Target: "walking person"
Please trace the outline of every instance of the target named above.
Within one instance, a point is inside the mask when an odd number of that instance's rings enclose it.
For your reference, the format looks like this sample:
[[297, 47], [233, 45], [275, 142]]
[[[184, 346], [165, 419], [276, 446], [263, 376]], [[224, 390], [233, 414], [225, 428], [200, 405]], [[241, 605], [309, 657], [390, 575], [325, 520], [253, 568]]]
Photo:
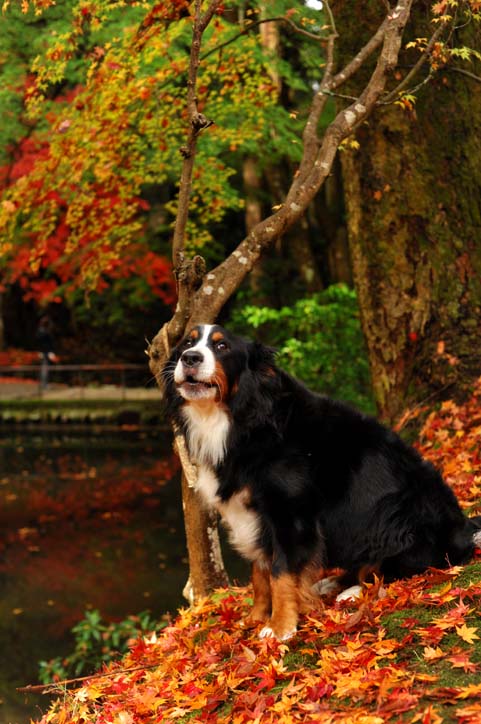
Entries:
[[48, 384], [49, 370], [50, 364], [56, 362], [57, 358], [54, 351], [53, 324], [51, 319], [48, 315], [44, 315], [40, 318], [36, 334], [37, 345], [41, 356], [40, 381], [40, 386], [41, 390], [47, 389]]

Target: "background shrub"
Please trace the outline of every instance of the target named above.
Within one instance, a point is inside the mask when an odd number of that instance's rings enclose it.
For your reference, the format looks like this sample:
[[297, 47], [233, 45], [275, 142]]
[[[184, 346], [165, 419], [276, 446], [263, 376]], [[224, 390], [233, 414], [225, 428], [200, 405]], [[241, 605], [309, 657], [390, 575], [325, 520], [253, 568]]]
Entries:
[[316, 391], [350, 402], [367, 412], [374, 413], [375, 409], [371, 388], [368, 360], [359, 318], [359, 311], [355, 292], [344, 284], [336, 284], [321, 292], [279, 309], [247, 305], [233, 313], [232, 324], [238, 332], [252, 336], [252, 328], [259, 330], [257, 337], [263, 341], [274, 346], [278, 351], [278, 362], [281, 367]]

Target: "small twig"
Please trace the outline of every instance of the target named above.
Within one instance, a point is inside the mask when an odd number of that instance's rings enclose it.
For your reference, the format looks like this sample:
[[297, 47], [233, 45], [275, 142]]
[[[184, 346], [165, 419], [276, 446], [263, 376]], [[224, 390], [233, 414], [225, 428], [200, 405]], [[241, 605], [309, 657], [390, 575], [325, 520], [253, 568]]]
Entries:
[[431, 51], [434, 45], [444, 30], [444, 25], [440, 24], [431, 37], [423, 52], [418, 60], [409, 72], [396, 88], [391, 91], [382, 99], [381, 103], [387, 104], [396, 99], [399, 95], [409, 84], [412, 78], [417, 74], [428, 58]]
[[400, 101], [400, 98], [407, 95], [413, 95], [419, 91], [422, 87], [433, 80], [435, 76], [434, 72], [430, 72], [426, 77], [415, 86], [411, 88], [407, 89], [399, 96], [395, 96], [389, 100], [382, 100], [378, 101], [377, 106], [386, 106]]
[[184, 259], [185, 236], [191, 192], [193, 170], [197, 136], [200, 131], [213, 123], [198, 113], [196, 93], [197, 77], [200, 60], [200, 47], [203, 33], [219, 4], [220, 0], [212, 0], [205, 12], [201, 16], [201, 0], [196, 0], [193, 32], [187, 84], [187, 106], [190, 122], [186, 144], [180, 149], [184, 158], [179, 186], [178, 207], [175, 223], [172, 247], [172, 257], [175, 274], [178, 273]]
[[325, 5], [329, 14], [331, 25], [331, 32], [327, 39], [326, 60], [324, 72], [319, 86], [319, 90], [315, 93], [302, 135], [303, 149], [303, 154], [297, 175], [292, 184], [286, 199], [286, 203], [290, 202], [291, 196], [295, 195], [307, 176], [310, 172], [319, 147], [318, 126], [327, 101], [325, 93], [331, 88], [335, 61], [335, 44], [338, 37], [337, 31], [332, 13], [327, 1]]
[[444, 70], [450, 72], [454, 72], [459, 73], [477, 82], [481, 83], [481, 77], [467, 70], [451, 66], [447, 66]]
[[321, 93], [328, 96], [342, 99], [347, 100], [351, 102], [357, 101], [358, 100], [358, 96], [352, 96], [334, 92], [328, 89], [318, 91]]
[[17, 687], [16, 691], [23, 693], [32, 693], [43, 694], [55, 692], [57, 688], [68, 686], [72, 684], [81, 683], [88, 680], [95, 680], [95, 679], [112, 677], [141, 670], [150, 670], [158, 667], [159, 663], [154, 665], [140, 666], [124, 669], [119, 669], [112, 671], [100, 673], [74, 678], [64, 680], [57, 682], [52, 682], [51, 684], [29, 685], [22, 687]]
[[329, 20], [332, 30], [331, 29], [331, 34], [338, 38], [338, 35], [334, 17], [332, 10], [328, 1], [329, 0], [324, 0], [323, 4], [329, 16]]
[[262, 24], [272, 22], [280, 22], [287, 23], [294, 31], [311, 39], [318, 41], [327, 40], [328, 36], [322, 36], [309, 32], [298, 26], [290, 19], [283, 16], [277, 16], [273, 17], [261, 19], [256, 21], [252, 21], [240, 31], [227, 40], [217, 45], [213, 48], [207, 51], [200, 56], [200, 59], [203, 60], [213, 54], [236, 41], [239, 38], [249, 33], [250, 30], [261, 25]]
[[425, 397], [411, 408], [408, 410], [409, 414], [404, 420], [404, 414], [398, 419], [393, 428], [398, 432], [403, 429], [406, 424], [410, 421], [415, 413], [423, 407], [434, 400], [436, 398], [444, 394], [446, 390], [454, 384], [450, 382], [444, 385], [440, 388], [432, 392]]

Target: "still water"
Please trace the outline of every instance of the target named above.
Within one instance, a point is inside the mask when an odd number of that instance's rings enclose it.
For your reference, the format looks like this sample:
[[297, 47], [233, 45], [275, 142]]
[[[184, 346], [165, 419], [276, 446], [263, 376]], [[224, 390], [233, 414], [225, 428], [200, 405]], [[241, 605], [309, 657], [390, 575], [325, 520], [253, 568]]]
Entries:
[[109, 431], [91, 428], [83, 431], [48, 430], [23, 433], [1, 429], [0, 435], [0, 724], [26, 724], [32, 717], [38, 719], [49, 703], [46, 696], [17, 694], [15, 687], [38, 683], [38, 661], [66, 654], [73, 649], [70, 630], [88, 608], [98, 608], [104, 618], [117, 619], [146, 610], [158, 617], [183, 605], [181, 592], [188, 573], [182, 519], [178, 465], [173, 453], [169, 434], [134, 431]]

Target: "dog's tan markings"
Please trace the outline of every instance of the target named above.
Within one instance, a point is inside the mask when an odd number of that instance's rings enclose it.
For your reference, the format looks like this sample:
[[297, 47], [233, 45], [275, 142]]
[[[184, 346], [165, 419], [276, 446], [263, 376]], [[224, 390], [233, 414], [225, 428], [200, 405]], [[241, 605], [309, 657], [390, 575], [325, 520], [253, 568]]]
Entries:
[[367, 582], [371, 584], [374, 580], [374, 577], [380, 577], [380, 568], [379, 564], [372, 564], [363, 566], [359, 571], [358, 576], [359, 585], [362, 585]]
[[193, 329], [190, 333], [189, 338], [195, 341], [196, 340], [199, 338], [199, 333], [198, 329]]
[[246, 627], [252, 627], [260, 623], [266, 622], [269, 616], [271, 609], [270, 567], [267, 565], [264, 566], [254, 561], [252, 568], [252, 580], [254, 595], [254, 603], [250, 613], [243, 622]]
[[269, 626], [275, 636], [281, 640], [289, 638], [296, 630], [299, 611], [298, 578], [292, 574], [286, 573], [277, 577], [271, 575], [270, 580], [272, 600], [272, 613]]
[[322, 605], [319, 599], [313, 591], [313, 585], [319, 578], [320, 572], [318, 566], [311, 565], [306, 567], [299, 577], [298, 584], [298, 597], [299, 611], [303, 613], [307, 613], [313, 609], [318, 608]]
[[212, 334], [212, 340], [213, 342], [217, 342], [222, 340], [224, 339], [224, 335], [219, 331], [217, 331]]
[[221, 364], [216, 361], [215, 367], [214, 378], [213, 383], [214, 381], [218, 389], [218, 396], [220, 401], [226, 400], [229, 391], [228, 388], [228, 381], [223, 368]]

